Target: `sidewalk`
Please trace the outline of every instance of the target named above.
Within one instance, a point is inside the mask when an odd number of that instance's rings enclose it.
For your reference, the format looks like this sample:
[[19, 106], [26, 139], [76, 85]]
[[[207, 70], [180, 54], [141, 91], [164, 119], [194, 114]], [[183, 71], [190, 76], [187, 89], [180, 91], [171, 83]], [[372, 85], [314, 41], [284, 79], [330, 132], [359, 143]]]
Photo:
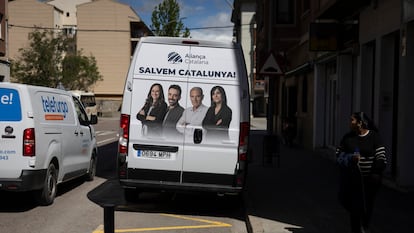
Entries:
[[[252, 123], [252, 137], [250, 137], [253, 154], [248, 170], [247, 189], [245, 196], [249, 232], [283, 233], [287, 232], [300, 233], [350, 233], [348, 214], [337, 202], [337, 190], [338, 170], [334, 161], [315, 152], [294, 148], [281, 147], [280, 167], [275, 163], [263, 163], [262, 157], [263, 153], [262, 140], [267, 131], [254, 129], [259, 123], [255, 119]], [[377, 198], [372, 221], [372, 233], [405, 233], [414, 232], [414, 193], [402, 192], [383, 186]]]

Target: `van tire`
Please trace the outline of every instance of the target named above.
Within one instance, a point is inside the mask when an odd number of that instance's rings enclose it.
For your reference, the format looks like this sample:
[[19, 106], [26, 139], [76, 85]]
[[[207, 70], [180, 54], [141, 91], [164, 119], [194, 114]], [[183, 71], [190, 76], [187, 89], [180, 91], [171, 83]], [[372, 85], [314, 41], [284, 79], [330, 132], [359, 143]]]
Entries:
[[47, 169], [46, 177], [44, 182], [43, 189], [37, 191], [37, 193], [36, 197], [39, 204], [45, 206], [50, 205], [53, 203], [56, 196], [57, 190], [57, 171], [54, 164], [52, 162]]
[[127, 202], [134, 203], [138, 202], [139, 198], [139, 196], [140, 192], [135, 188], [124, 188], [124, 197]]
[[87, 174], [86, 175], [86, 181], [93, 181], [96, 174], [97, 161], [97, 157], [95, 152], [93, 152], [91, 156], [91, 157]]

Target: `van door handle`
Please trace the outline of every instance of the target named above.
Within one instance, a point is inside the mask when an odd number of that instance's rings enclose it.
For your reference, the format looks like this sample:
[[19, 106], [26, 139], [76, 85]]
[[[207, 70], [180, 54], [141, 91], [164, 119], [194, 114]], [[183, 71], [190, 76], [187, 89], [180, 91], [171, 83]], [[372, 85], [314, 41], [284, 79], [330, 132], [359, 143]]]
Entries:
[[202, 140], [202, 129], [195, 129], [194, 131], [193, 140], [195, 144], [200, 144]]
[[76, 129], [74, 134], [76, 135], [79, 135], [79, 133]]
[[83, 131], [80, 131], [81, 136], [83, 136], [84, 132], [83, 134]]

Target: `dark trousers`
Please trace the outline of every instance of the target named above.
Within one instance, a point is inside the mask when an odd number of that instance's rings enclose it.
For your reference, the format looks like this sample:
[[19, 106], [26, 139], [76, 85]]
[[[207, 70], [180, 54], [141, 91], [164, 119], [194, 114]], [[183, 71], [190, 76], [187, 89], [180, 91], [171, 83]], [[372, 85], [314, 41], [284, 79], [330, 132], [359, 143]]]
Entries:
[[361, 193], [362, 198], [361, 202], [357, 202], [356, 205], [363, 205], [361, 206], [354, 206], [348, 210], [350, 215], [351, 227], [353, 233], [361, 233], [361, 229], [365, 229], [365, 230], [369, 229], [370, 223], [372, 216], [375, 198], [380, 186], [380, 178], [371, 176], [364, 176], [362, 179]]

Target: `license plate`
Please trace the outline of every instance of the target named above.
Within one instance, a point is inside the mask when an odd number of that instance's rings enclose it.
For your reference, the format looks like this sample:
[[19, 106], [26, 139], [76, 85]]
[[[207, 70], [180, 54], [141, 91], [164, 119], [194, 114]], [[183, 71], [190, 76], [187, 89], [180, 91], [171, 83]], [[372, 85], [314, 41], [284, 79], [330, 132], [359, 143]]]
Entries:
[[172, 153], [170, 152], [162, 151], [158, 151], [142, 150], [138, 150], [137, 152], [137, 156], [139, 157], [148, 158], [165, 159], [171, 159]]

